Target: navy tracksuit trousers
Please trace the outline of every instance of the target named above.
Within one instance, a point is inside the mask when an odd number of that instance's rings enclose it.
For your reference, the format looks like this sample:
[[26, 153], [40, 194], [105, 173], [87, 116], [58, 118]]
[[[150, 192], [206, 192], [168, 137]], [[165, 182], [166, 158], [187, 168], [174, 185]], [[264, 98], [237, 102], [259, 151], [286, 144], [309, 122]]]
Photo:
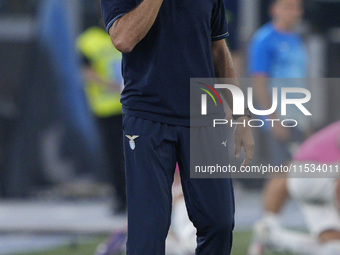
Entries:
[[[128, 212], [128, 232], [127, 255], [165, 255], [165, 242], [170, 224], [172, 203], [172, 187], [176, 162], [179, 163], [182, 186], [189, 218], [197, 229], [197, 247], [195, 255], [225, 255], [230, 254], [232, 242], [232, 232], [234, 225], [234, 199], [232, 183], [231, 179], [190, 179], [190, 127], [174, 126], [142, 119], [125, 114], [123, 118], [124, 140], [124, 146], [126, 173]], [[204, 128], [197, 128], [198, 135], [208, 135]], [[226, 163], [228, 163], [228, 157], [226, 153]]]

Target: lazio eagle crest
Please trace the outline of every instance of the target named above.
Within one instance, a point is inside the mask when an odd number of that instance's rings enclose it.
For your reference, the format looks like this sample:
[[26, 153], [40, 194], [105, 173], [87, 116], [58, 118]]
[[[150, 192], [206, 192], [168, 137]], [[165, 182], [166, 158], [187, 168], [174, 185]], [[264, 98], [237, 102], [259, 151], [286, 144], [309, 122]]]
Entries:
[[136, 145], [134, 140], [140, 136], [138, 135], [137, 135], [129, 136], [131, 135], [127, 135], [125, 136], [129, 139], [129, 143], [131, 150], [135, 150]]

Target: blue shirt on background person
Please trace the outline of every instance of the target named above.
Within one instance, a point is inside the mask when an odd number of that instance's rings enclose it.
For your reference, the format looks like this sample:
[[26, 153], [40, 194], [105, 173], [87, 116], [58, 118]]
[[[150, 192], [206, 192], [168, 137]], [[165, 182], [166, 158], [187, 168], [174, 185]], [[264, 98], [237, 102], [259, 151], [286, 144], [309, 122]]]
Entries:
[[[307, 56], [306, 48], [302, 39], [299, 35], [293, 32], [283, 32], [276, 29], [271, 21], [260, 28], [255, 34], [250, 44], [248, 59], [249, 71], [251, 75], [262, 74], [268, 77], [268, 83], [269, 95], [272, 95], [272, 88], [277, 87], [279, 100], [280, 103], [281, 93], [280, 92], [282, 87], [294, 87], [305, 88], [307, 84], [303, 79], [307, 77], [308, 73]], [[308, 125], [306, 118], [300, 110], [295, 105], [287, 105], [287, 115], [282, 117], [286, 119], [294, 119], [298, 120], [298, 126], [302, 129], [306, 129]], [[300, 98], [302, 95], [295, 93], [289, 93], [287, 98]], [[281, 106], [279, 102], [277, 108], [278, 116], [281, 116]], [[269, 130], [269, 125], [265, 125], [265, 129]], [[260, 118], [264, 118], [267, 116], [260, 116]]]
[[[224, 0], [209, 0], [205, 1], [185, 0], [174, 0], [172, 1], [164, 1], [155, 22], [148, 33], [129, 54], [123, 54], [122, 69], [125, 87], [122, 93], [121, 101], [123, 105], [123, 113], [137, 117], [168, 124], [186, 126], [190, 126], [190, 78], [206, 78], [215, 77], [211, 47], [213, 41], [228, 37], [228, 29], [224, 4]], [[114, 1], [102, 0], [101, 3], [103, 18], [108, 31], [115, 20], [134, 9], [142, 0], [118, 0]]]
[[251, 43], [249, 58], [249, 70], [251, 74], [258, 73], [266, 74], [270, 78], [307, 78], [307, 57], [304, 44], [300, 36], [292, 32], [283, 32], [276, 30], [272, 23], [268, 23], [259, 29], [256, 33]]

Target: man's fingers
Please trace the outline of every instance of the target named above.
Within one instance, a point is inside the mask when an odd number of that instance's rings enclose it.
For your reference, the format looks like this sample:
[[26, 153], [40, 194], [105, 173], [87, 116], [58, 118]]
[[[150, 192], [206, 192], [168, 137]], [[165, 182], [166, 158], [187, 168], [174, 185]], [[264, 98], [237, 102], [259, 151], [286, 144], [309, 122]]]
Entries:
[[250, 162], [250, 160], [248, 160], [245, 158], [242, 164], [242, 168], [243, 167], [249, 166], [248, 165]]
[[244, 145], [245, 157], [245, 158], [242, 164], [242, 166], [247, 166], [250, 162], [253, 156], [254, 150], [254, 145], [246, 145], [245, 147]]
[[251, 159], [252, 159], [254, 154], [254, 152], [255, 144], [251, 144], [250, 146], [249, 144], [250, 158]]
[[236, 138], [235, 143], [235, 158], [239, 159], [238, 158], [240, 157], [241, 153], [241, 144], [242, 146], [241, 140], [237, 140]]

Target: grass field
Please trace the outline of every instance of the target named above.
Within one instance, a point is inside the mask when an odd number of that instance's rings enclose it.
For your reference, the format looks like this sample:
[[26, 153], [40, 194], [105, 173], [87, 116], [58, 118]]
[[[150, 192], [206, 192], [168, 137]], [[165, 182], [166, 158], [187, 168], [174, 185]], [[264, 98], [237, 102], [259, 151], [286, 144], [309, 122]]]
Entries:
[[[86, 243], [80, 244], [82, 245], [77, 245], [73, 244], [66, 247], [61, 247], [57, 249], [43, 252], [28, 253], [19, 255], [94, 255], [95, 250], [99, 243], [105, 241], [105, 236], [100, 238], [96, 238]], [[234, 237], [234, 244], [233, 248], [232, 255], [246, 255], [249, 242], [251, 238], [251, 232], [235, 232]], [[265, 255], [277, 255], [273, 253], [269, 253]], [[287, 254], [279, 254], [282, 255], [289, 255]]]

